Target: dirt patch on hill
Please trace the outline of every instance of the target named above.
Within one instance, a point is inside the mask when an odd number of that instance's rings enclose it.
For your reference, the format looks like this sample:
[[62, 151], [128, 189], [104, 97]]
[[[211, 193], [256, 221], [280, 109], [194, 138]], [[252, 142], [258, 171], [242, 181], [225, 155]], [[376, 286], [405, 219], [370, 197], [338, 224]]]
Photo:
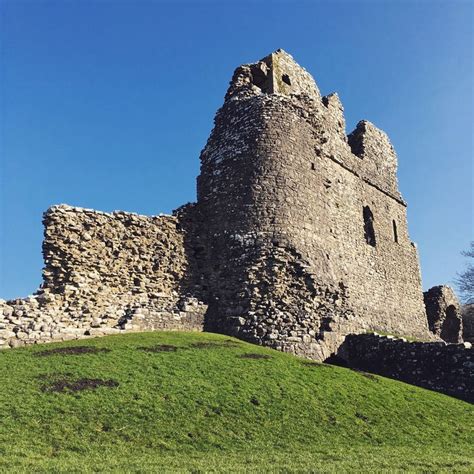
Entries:
[[111, 379], [108, 380], [85, 378], [76, 379], [60, 378], [61, 379], [51, 380], [44, 384], [41, 389], [42, 391], [47, 393], [56, 392], [76, 392], [86, 390], [93, 390], [102, 387], [115, 388], [120, 384], [116, 381]]
[[378, 379], [374, 374], [366, 372], [361, 370], [355, 369], [350, 369], [369, 379], [374, 381], [378, 382]]
[[147, 347], [139, 347], [138, 349], [143, 351], [155, 353], [164, 352], [175, 352], [179, 349], [178, 348], [177, 346], [172, 345], [160, 344], [162, 345], [158, 345]]
[[73, 347], [69, 347], [50, 349], [38, 352], [37, 351], [34, 355], [39, 357], [43, 357], [57, 355], [76, 355], [93, 354], [110, 352], [110, 349], [104, 348], [98, 348], [90, 346], [77, 346]]
[[271, 358], [269, 355], [253, 353], [246, 353], [248, 354], [243, 354], [238, 356], [239, 358], [244, 359], [269, 359]]
[[235, 341], [231, 340], [224, 340], [226, 341], [218, 342], [197, 342], [190, 345], [189, 347], [197, 349], [205, 349], [223, 347], [234, 347], [239, 345], [239, 343]]

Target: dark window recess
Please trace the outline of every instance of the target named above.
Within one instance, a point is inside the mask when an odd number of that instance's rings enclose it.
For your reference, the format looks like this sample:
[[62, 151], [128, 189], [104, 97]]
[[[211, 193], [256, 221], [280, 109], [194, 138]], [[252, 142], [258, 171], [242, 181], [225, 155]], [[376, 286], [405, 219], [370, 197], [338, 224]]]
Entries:
[[283, 74], [282, 77], [282, 81], [288, 85], [291, 86], [291, 82], [290, 78], [287, 74]]
[[376, 241], [374, 227], [374, 218], [372, 212], [368, 206], [364, 206], [363, 209], [364, 228], [364, 232], [366, 243], [374, 247], [376, 246]]
[[393, 230], [394, 242], [397, 243], [398, 243], [398, 238], [397, 225], [395, 220], [392, 221], [393, 226]]
[[315, 170], [316, 168], [315, 169], [315, 164], [313, 161], [311, 164], [311, 170]]

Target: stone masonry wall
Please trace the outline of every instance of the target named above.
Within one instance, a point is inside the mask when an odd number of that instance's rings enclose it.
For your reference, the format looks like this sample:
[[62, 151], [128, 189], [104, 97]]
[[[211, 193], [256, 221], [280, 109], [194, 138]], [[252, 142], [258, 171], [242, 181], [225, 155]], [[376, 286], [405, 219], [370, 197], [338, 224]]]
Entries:
[[396, 338], [374, 334], [348, 335], [336, 355], [340, 358], [338, 363], [352, 368], [377, 374], [436, 391], [470, 402], [474, 404], [474, 351], [470, 343], [454, 344], [447, 344], [443, 342], [410, 342], [404, 339]]
[[202, 330], [206, 306], [190, 294], [196, 289], [190, 286], [189, 274], [193, 258], [188, 258], [187, 234], [177, 216], [162, 216], [148, 217], [122, 212], [107, 213], [67, 206], [53, 206], [44, 215], [44, 233], [43, 252], [44, 258], [43, 285], [31, 298], [0, 302], [0, 347], [120, 332], [124, 330], [180, 329], [189, 330]]

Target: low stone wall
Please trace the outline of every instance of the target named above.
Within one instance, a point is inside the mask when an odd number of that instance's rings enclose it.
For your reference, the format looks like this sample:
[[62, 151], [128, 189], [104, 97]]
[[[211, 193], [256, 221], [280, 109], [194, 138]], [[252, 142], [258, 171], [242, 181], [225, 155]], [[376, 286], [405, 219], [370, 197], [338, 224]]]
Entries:
[[474, 403], [474, 351], [470, 343], [450, 344], [443, 342], [410, 342], [402, 338], [395, 338], [391, 336], [382, 336], [375, 334], [367, 334], [355, 335], [351, 334], [347, 336], [336, 357], [342, 365], [391, 378], [439, 392]]
[[204, 316], [207, 310], [207, 306], [197, 299], [189, 296], [177, 298], [172, 295], [151, 299], [145, 294], [131, 303], [119, 302], [108, 307], [108, 313], [111, 317], [105, 315], [101, 317], [88, 312], [83, 318], [71, 318], [67, 300], [62, 299], [62, 295], [56, 296], [56, 300], [63, 302], [57, 305], [45, 304], [41, 293], [24, 299], [9, 301], [0, 300], [0, 350], [31, 344], [70, 340], [124, 333], [126, 332], [164, 330], [202, 331], [204, 326]]

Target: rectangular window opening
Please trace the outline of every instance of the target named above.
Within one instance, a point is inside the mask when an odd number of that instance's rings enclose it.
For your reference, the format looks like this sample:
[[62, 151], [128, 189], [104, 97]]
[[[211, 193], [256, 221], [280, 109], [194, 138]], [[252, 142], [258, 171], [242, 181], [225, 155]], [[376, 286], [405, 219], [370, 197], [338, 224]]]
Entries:
[[398, 243], [398, 238], [397, 225], [395, 220], [392, 221], [393, 227], [393, 232], [394, 242], [397, 243]]
[[374, 247], [376, 246], [376, 242], [374, 226], [374, 219], [373, 214], [369, 206], [364, 206], [363, 209], [364, 228], [364, 232], [366, 243]]

